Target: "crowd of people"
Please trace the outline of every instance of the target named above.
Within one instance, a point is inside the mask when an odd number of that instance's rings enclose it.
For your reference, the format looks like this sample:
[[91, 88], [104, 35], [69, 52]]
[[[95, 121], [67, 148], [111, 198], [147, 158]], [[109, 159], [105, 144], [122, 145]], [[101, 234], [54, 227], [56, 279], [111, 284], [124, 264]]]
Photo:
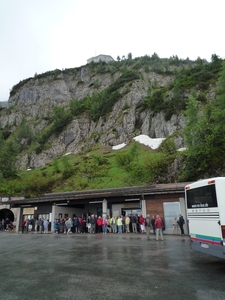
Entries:
[[[156, 236], [156, 240], [163, 239], [163, 232], [165, 229], [164, 221], [158, 215], [150, 217], [149, 213], [145, 218], [141, 215], [132, 214], [125, 216], [121, 215], [112, 217], [106, 216], [100, 217], [102, 216], [92, 215], [87, 217], [78, 217], [76, 216], [72, 218], [55, 218], [53, 225], [54, 230], [53, 234], [63, 233], [67, 234], [74, 233], [78, 233], [84, 234], [86, 233], [95, 234], [120, 233], [118, 234], [127, 233], [146, 233], [147, 239], [150, 240], [150, 231], [152, 230], [153, 234]], [[29, 233], [33, 232], [38, 233], [43, 233], [45, 234], [51, 231], [51, 223], [46, 219], [41, 218], [36, 220], [32, 219], [28, 219], [24, 220], [21, 225], [22, 233]], [[185, 223], [183, 216], [179, 215], [178, 219], [176, 215], [172, 221], [173, 229], [173, 234], [179, 234], [178, 226], [182, 235], [184, 235], [184, 230], [183, 226]], [[1, 229], [6, 231], [10, 230], [10, 226], [14, 226], [12, 222], [8, 218], [1, 221]]]
[[46, 219], [41, 218], [39, 219], [35, 219], [37, 220], [31, 219], [27, 219], [23, 220], [22, 225], [21, 223], [22, 233], [27, 233], [31, 232], [42, 233], [47, 234], [50, 229], [51, 223]]
[[12, 221], [8, 218], [4, 219], [3, 218], [0, 222], [0, 230], [5, 231], [15, 231], [16, 224], [14, 220], [14, 222]]

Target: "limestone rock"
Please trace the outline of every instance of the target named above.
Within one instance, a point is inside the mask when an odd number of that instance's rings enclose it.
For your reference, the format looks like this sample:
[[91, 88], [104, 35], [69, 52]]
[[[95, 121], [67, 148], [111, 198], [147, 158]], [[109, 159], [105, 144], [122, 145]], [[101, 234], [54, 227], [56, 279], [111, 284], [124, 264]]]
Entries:
[[[111, 113], [95, 122], [84, 114], [78, 118], [74, 118], [70, 124], [57, 136], [51, 136], [48, 142], [49, 147], [37, 155], [34, 150], [31, 154], [22, 154], [18, 159], [18, 165], [21, 167], [30, 167], [35, 168], [43, 166], [50, 162], [55, 157], [59, 157], [68, 152], [77, 153], [87, 146], [91, 146], [97, 143], [106, 147], [113, 146], [123, 143], [128, 143], [134, 137], [140, 134], [145, 134], [152, 138], [165, 138], [180, 130], [184, 127], [184, 119], [183, 115], [173, 115], [169, 121], [165, 121], [164, 114], [165, 113], [161, 112], [155, 115], [148, 109], [144, 110], [140, 109], [143, 101], [147, 94], [149, 83], [158, 87], [162, 87], [169, 84], [173, 78], [172, 76], [159, 75], [154, 72], [147, 73], [143, 72], [142, 78], [134, 81], [121, 89], [120, 93], [124, 92], [124, 96], [114, 104]], [[81, 101], [88, 95], [101, 91], [112, 84], [117, 79], [121, 76], [121, 72], [99, 74], [93, 73], [90, 67], [87, 65], [74, 70], [70, 70], [63, 72], [57, 70], [48, 74], [28, 79], [18, 87], [15, 87], [8, 103], [9, 108], [0, 110], [0, 128], [3, 130], [9, 130], [13, 132], [20, 124], [24, 120], [28, 123], [35, 136], [41, 134], [48, 125], [54, 106], [60, 106], [68, 109], [70, 101], [74, 99]], [[175, 143], [178, 148], [184, 145], [183, 136], [174, 138]], [[210, 95], [212, 98], [213, 90]]]

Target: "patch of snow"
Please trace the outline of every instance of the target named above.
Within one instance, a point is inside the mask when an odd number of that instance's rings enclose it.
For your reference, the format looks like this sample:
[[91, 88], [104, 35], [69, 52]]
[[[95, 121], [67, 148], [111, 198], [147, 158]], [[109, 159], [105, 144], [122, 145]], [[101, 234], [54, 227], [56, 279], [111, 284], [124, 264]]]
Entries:
[[185, 148], [180, 148], [176, 150], [178, 151], [184, 151], [188, 149], [184, 147]]
[[64, 155], [65, 156], [72, 154], [72, 152], [69, 152]]
[[[138, 136], [133, 138], [134, 140], [151, 148], [152, 149], [157, 149], [161, 144], [164, 139], [165, 141], [165, 138], [155, 138], [153, 139], [146, 135], [140, 135]], [[126, 146], [126, 145], [127, 144], [123, 143], [112, 147], [113, 150], [117, 150], [122, 148]]]
[[123, 143], [112, 147], [113, 150], [117, 150], [122, 148], [126, 146], [126, 145], [127, 144]]
[[153, 139], [146, 135], [140, 135], [138, 136], [132, 139], [134, 139], [134, 140], [151, 148], [152, 149], [157, 149], [161, 144], [164, 139], [165, 141], [165, 138], [153, 138]]

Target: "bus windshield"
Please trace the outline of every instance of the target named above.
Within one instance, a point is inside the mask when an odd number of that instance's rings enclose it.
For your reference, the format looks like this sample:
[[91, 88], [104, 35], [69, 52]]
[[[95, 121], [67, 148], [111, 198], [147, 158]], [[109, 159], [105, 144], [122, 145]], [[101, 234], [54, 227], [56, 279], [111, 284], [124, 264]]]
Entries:
[[211, 184], [213, 185], [209, 185], [191, 189], [190, 190], [186, 190], [187, 208], [196, 208], [217, 207], [217, 199], [216, 195], [215, 184]]

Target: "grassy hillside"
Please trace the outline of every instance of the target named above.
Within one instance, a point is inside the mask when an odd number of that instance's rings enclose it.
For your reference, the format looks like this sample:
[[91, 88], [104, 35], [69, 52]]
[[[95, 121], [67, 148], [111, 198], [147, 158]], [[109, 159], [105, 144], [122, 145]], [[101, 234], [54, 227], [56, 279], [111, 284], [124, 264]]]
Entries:
[[80, 154], [68, 154], [59, 159], [54, 159], [52, 163], [38, 169], [20, 172], [19, 176], [15, 179], [2, 182], [0, 189], [0, 195], [12, 194], [23, 195], [27, 197], [34, 197], [42, 195], [49, 192], [64, 192], [68, 191], [110, 188], [132, 186], [147, 185], [154, 181], [165, 182], [165, 170], [179, 153], [168, 155], [159, 150], [153, 150], [134, 141], [120, 150], [114, 150], [107, 148], [96, 146], [94, 148], [85, 150]]

